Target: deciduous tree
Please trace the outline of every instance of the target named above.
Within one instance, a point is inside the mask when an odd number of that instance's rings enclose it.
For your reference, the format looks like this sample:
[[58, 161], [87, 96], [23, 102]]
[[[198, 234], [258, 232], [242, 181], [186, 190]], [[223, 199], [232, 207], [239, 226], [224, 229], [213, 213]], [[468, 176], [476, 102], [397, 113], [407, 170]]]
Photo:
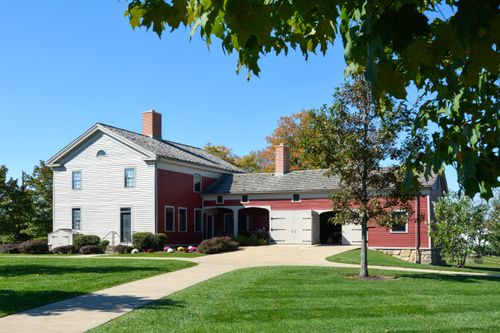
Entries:
[[459, 181], [469, 196], [481, 191], [483, 198], [491, 197], [492, 189], [500, 185], [499, 128], [499, 100], [500, 54], [498, 48], [500, 41], [500, 0], [369, 0], [313, 0], [309, 1], [273, 0], [242, 1], [230, 0], [130, 0], [126, 13], [133, 28], [139, 27], [152, 28], [160, 37], [165, 29], [172, 30], [187, 27], [192, 29], [192, 35], [198, 31], [208, 46], [217, 37], [225, 53], [237, 52], [238, 56], [237, 71], [246, 66], [251, 74], [260, 74], [259, 59], [269, 53], [286, 54], [291, 50], [299, 50], [306, 58], [315, 53], [327, 54], [336, 39], [341, 38], [347, 67], [345, 73], [349, 75], [364, 73], [371, 84], [372, 97], [378, 106], [377, 112], [385, 118], [392, 116], [393, 98], [405, 99], [409, 88], [416, 87], [425, 100], [419, 107], [418, 116], [413, 125], [416, 131], [436, 123], [439, 129], [426, 150], [411, 158], [412, 166], [411, 175], [443, 172], [445, 164], [453, 164], [457, 169]]
[[409, 113], [393, 110], [383, 121], [377, 116], [376, 107], [372, 102], [369, 85], [360, 75], [335, 91], [333, 105], [310, 113], [312, 121], [312, 133], [318, 136], [305, 141], [306, 152], [319, 157], [330, 169], [328, 174], [339, 178], [339, 189], [330, 195], [335, 216], [329, 222], [339, 224], [355, 223], [361, 225], [362, 233], [360, 277], [368, 277], [367, 242], [367, 232], [369, 223], [376, 223], [387, 226], [400, 223], [405, 216], [393, 217], [392, 210], [396, 208], [406, 210], [408, 215], [412, 215], [408, 203], [409, 193], [400, 193], [402, 175], [400, 167], [381, 167], [381, 163], [388, 160], [399, 161], [405, 157], [407, 147], [403, 147], [402, 134], [409, 125], [409, 120], [403, 117]]
[[441, 252], [444, 259], [451, 262], [456, 262], [457, 267], [463, 268], [468, 257], [473, 256], [477, 262], [483, 256], [486, 250], [487, 240], [487, 227], [485, 219], [487, 208], [486, 204], [475, 204], [472, 199], [466, 196], [459, 196], [456, 194], [449, 194], [438, 201], [435, 205], [435, 219], [431, 225], [431, 234], [436, 244], [442, 248]]

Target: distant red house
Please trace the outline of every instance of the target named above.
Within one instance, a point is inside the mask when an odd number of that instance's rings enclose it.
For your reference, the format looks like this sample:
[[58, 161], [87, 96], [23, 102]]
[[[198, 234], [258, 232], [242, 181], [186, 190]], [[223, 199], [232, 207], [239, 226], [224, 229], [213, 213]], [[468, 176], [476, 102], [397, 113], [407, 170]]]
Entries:
[[[165, 233], [170, 244], [196, 244], [206, 238], [223, 235], [257, 234], [275, 244], [344, 244], [355, 245], [360, 243], [360, 228], [354, 224], [335, 226], [326, 222], [333, 214], [328, 195], [338, 187], [338, 178], [325, 176], [325, 170], [288, 171], [288, 147], [281, 145], [276, 148], [276, 169], [274, 173], [247, 173], [202, 149], [161, 139], [161, 114], [151, 111], [143, 113], [143, 130], [141, 134], [98, 123], [71, 143], [48, 161], [54, 172], [54, 231], [63, 229], [98, 235], [115, 243], [129, 243], [134, 232], [145, 231]], [[390, 229], [373, 225], [369, 230], [369, 247], [384, 250], [411, 260], [417, 247], [426, 262], [432, 259], [434, 251], [428, 228], [433, 213], [433, 202], [446, 191], [446, 179], [439, 176], [423, 181], [420, 196], [412, 201], [413, 209], [405, 225]], [[62, 240], [53, 238], [53, 246]], [[416, 224], [417, 213], [423, 218]]]

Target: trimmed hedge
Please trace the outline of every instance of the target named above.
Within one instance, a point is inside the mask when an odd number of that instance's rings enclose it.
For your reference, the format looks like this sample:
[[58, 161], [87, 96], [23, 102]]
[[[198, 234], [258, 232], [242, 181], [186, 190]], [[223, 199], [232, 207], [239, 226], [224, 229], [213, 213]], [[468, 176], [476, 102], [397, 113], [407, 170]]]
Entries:
[[133, 247], [124, 245], [117, 245], [112, 248], [113, 251], [122, 254], [131, 253], [131, 252], [133, 249]]
[[216, 237], [205, 240], [198, 246], [197, 251], [201, 253], [211, 254], [234, 251], [238, 249], [239, 243], [233, 240], [229, 237]]
[[14, 254], [19, 253], [19, 244], [17, 243], [9, 243], [5, 244], [0, 244], [0, 253], [10, 254]]
[[78, 253], [78, 251], [75, 246], [71, 245], [65, 245], [67, 246], [62, 246], [55, 248], [51, 250], [51, 253], [56, 254], [73, 254]]
[[146, 251], [150, 249], [157, 251], [161, 251], [167, 240], [166, 235], [161, 233], [157, 234], [153, 234], [148, 232], [137, 232], [132, 235], [132, 240], [134, 248], [136, 248], [141, 251]]
[[110, 242], [107, 240], [101, 240], [99, 245], [100, 245], [101, 248], [103, 252], [106, 252], [106, 250]]
[[99, 236], [95, 235], [88, 235], [78, 234], [74, 236], [73, 245], [78, 249], [79, 249], [83, 246], [90, 245], [99, 245], [101, 240]]
[[48, 246], [47, 241], [39, 240], [29, 240], [31, 241], [27, 241], [20, 243], [18, 249], [20, 253], [27, 254], [44, 254], [49, 253], [49, 249]]
[[79, 248], [79, 253], [84, 254], [102, 254], [103, 252], [103, 251], [100, 245], [85, 245]]

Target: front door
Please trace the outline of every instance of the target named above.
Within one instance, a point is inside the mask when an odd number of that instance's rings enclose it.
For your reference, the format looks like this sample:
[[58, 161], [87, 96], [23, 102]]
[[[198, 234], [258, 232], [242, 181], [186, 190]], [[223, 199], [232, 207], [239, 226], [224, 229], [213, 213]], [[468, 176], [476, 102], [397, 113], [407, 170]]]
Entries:
[[131, 209], [129, 208], [121, 208], [120, 215], [120, 241], [123, 243], [130, 243], [131, 241]]

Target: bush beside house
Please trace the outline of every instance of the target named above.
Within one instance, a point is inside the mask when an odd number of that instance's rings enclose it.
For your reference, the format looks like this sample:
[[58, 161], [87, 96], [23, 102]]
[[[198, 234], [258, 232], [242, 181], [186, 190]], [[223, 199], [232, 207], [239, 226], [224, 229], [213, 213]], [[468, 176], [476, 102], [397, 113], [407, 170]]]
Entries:
[[18, 247], [19, 252], [25, 254], [44, 254], [49, 253], [49, 249], [48, 246], [47, 241], [43, 240], [31, 240], [20, 243]]
[[150, 250], [157, 251], [161, 251], [166, 243], [167, 239], [166, 235], [162, 233], [154, 234], [147, 232], [137, 232], [139, 233], [134, 233], [132, 237], [133, 247], [143, 252]]
[[239, 246], [238, 242], [233, 240], [229, 237], [216, 237], [205, 240], [198, 246], [197, 251], [201, 253], [208, 254], [213, 254], [217, 253], [228, 252], [237, 250]]

